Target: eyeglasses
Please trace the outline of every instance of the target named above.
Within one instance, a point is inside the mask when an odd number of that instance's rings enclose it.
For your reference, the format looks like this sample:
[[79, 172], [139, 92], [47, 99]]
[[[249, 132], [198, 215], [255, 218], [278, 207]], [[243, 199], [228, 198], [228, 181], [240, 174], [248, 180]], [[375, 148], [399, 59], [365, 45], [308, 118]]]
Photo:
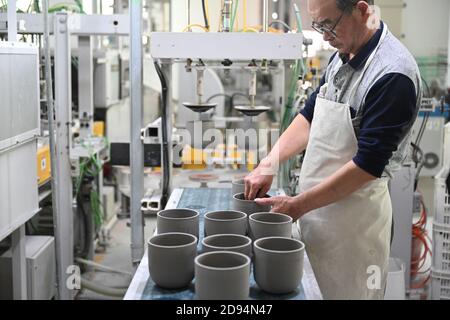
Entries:
[[344, 11], [332, 27], [318, 23], [313, 21], [312, 23], [312, 27], [313, 29], [321, 34], [323, 34], [326, 32], [334, 36], [336, 39], [337, 35], [335, 31], [336, 28], [342, 19], [345, 13]]

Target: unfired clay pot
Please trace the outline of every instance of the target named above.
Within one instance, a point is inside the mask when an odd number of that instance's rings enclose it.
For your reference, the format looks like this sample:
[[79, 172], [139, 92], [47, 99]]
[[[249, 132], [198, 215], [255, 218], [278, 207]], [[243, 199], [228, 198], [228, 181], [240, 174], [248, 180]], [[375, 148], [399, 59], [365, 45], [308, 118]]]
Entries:
[[168, 209], [158, 212], [157, 217], [157, 233], [159, 234], [171, 232], [175, 232], [188, 233], [193, 235], [199, 238], [199, 212], [189, 209]]
[[234, 195], [240, 193], [244, 193], [245, 191], [245, 186], [244, 179], [238, 179], [240, 180], [236, 180], [232, 181], [232, 195]]
[[255, 213], [249, 216], [249, 232], [250, 236], [254, 241], [260, 238], [269, 237], [285, 237], [290, 238], [292, 235], [292, 226], [293, 220], [290, 216], [283, 214], [277, 213], [262, 212], [258, 213]]
[[247, 216], [244, 212], [234, 211], [229, 210], [227, 211], [219, 211], [209, 212], [205, 214], [204, 218], [205, 236], [208, 236], [216, 234], [234, 234], [247, 235]]
[[179, 233], [165, 233], [151, 237], [148, 241], [148, 263], [150, 276], [155, 283], [162, 288], [171, 289], [176, 289], [188, 286], [194, 276], [194, 262], [197, 252], [197, 238], [191, 234]]
[[[270, 205], [260, 205], [255, 202], [256, 201], [250, 200], [245, 200], [245, 198], [244, 193], [239, 193], [234, 195], [233, 196], [233, 210], [244, 212], [248, 215], [258, 212], [268, 212], [272, 209]], [[267, 195], [266, 195], [266, 197], [271, 197]]]
[[258, 239], [254, 243], [254, 273], [255, 281], [262, 290], [274, 294], [286, 294], [292, 292], [298, 288], [301, 282], [303, 272], [304, 244], [300, 241], [292, 238], [272, 237]]
[[232, 234], [217, 234], [203, 238], [202, 243], [202, 252], [225, 251], [229, 251], [241, 253], [251, 257], [252, 249], [252, 240], [248, 237], [242, 235]]
[[250, 258], [244, 254], [226, 251], [218, 251], [200, 254], [195, 260], [195, 289], [198, 300], [246, 300], [249, 296]]

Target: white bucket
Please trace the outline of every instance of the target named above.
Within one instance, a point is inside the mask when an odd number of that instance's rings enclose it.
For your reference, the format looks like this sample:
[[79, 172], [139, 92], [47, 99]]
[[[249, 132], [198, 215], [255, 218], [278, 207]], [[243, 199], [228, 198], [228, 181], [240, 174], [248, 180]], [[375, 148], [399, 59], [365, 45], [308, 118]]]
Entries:
[[405, 265], [401, 259], [395, 258], [389, 258], [389, 270], [387, 278], [387, 283], [385, 295], [385, 300], [405, 300]]

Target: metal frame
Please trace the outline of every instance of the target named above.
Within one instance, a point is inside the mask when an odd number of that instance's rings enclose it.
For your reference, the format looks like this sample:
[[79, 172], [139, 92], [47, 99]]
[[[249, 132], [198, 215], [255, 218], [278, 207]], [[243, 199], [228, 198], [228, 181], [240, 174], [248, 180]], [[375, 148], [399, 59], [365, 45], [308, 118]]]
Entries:
[[91, 136], [93, 132], [94, 120], [94, 98], [93, 75], [93, 42], [90, 36], [79, 36], [78, 47], [78, 63], [79, 101], [80, 136], [81, 138], [85, 138]]
[[136, 265], [140, 262], [144, 254], [144, 218], [141, 211], [141, 201], [144, 195], [144, 181], [143, 177], [144, 163], [143, 152], [144, 154], [144, 147], [141, 138], [141, 133], [143, 114], [143, 56], [142, 33], [142, 1], [131, 1], [130, 6], [130, 105], [131, 103], [130, 148], [131, 190], [130, 199], [131, 239], [131, 255], [132, 263]]
[[251, 61], [253, 59], [281, 60], [293, 60], [302, 58], [303, 35], [299, 33], [280, 34], [264, 33], [198, 33], [194, 32], [180, 33], [155, 32], [151, 34], [151, 54], [154, 59], [193, 59], [214, 60], [222, 60], [226, 59]]
[[8, 30], [7, 28], [8, 34], [8, 41], [13, 42], [17, 41], [17, 20], [16, 5], [16, 1], [14, 0], [8, 0], [7, 20]]
[[[155, 32], [151, 34], [151, 55], [155, 60], [159, 60], [162, 65], [162, 69], [169, 85], [169, 89], [167, 105], [169, 117], [167, 125], [169, 136], [169, 141], [172, 130], [171, 116], [172, 112], [170, 86], [172, 77], [172, 67], [173, 63], [182, 61], [185, 59], [197, 59], [221, 61], [227, 59], [242, 61], [261, 60], [288, 60], [303, 59], [303, 53], [302, 48], [304, 40], [303, 35], [295, 33], [281, 35], [277, 35], [266, 33], [228, 33], [224, 32], [220, 33], [183, 33]], [[169, 143], [169, 156], [173, 154], [171, 143]], [[163, 164], [162, 170], [172, 170], [172, 168], [165, 168]], [[169, 187], [169, 194], [172, 188]]]
[[56, 188], [53, 192], [55, 193], [54, 204], [57, 214], [54, 213], [56, 251], [57, 261], [58, 297], [64, 300], [73, 299], [73, 292], [67, 288], [66, 284], [68, 267], [73, 264], [73, 217], [72, 206], [73, 196], [70, 160], [70, 152], [72, 144], [71, 137], [71, 122], [72, 118], [71, 109], [71, 68], [69, 19], [67, 13], [57, 13], [54, 17], [55, 43], [55, 122], [55, 134], [56, 136], [55, 147], [57, 153], [56, 157], [51, 161], [55, 161], [56, 171], [53, 175]]
[[[72, 35], [82, 35], [86, 36], [97, 35], [121, 35], [125, 36], [129, 35], [130, 26], [129, 25], [129, 16], [124, 14], [106, 15], [100, 15], [70, 14], [68, 25]], [[44, 18], [44, 14], [17, 14], [17, 21], [19, 25], [19, 29], [16, 33], [23, 34], [44, 34], [44, 26], [43, 22]], [[54, 32], [54, 25], [53, 20], [56, 14], [49, 14], [49, 31], [52, 35]], [[0, 26], [5, 22], [9, 21], [8, 15], [5, 13], [0, 13]], [[5, 33], [9, 30], [0, 28], [0, 33]], [[9, 23], [8, 26], [12, 26], [14, 24]]]
[[[12, 241], [11, 250], [12, 254], [13, 298], [16, 300], [27, 300], [27, 279], [25, 243], [26, 242], [25, 233], [25, 226], [23, 223], [19, 228], [12, 232]], [[8, 9], [7, 13], [8, 23], [8, 41], [13, 42], [17, 41], [17, 25], [16, 2], [15, 0], [8, 0]], [[30, 139], [29, 134], [36, 136], [35, 131], [30, 133], [22, 134], [20, 138], [16, 138], [16, 140], [24, 140]], [[38, 128], [39, 130], [39, 123]]]
[[[72, 120], [71, 107], [71, 100], [70, 35], [80, 35], [80, 56], [81, 60], [80, 67], [86, 70], [92, 69], [92, 62], [88, 61], [90, 55], [92, 60], [92, 42], [87, 38], [93, 35], [108, 35], [125, 36], [129, 35], [129, 15], [88, 15], [57, 13], [44, 18], [44, 14], [18, 14], [17, 19], [21, 27], [17, 32], [23, 34], [44, 34], [47, 27], [49, 33], [53, 33], [55, 37], [55, 122], [54, 131], [56, 156], [52, 156], [53, 190], [56, 253], [57, 261], [58, 299], [73, 299], [73, 291], [68, 289], [66, 285], [68, 267], [73, 265], [73, 241], [72, 182], [70, 162], [70, 154], [72, 150], [71, 131]], [[85, 87], [80, 88], [80, 95], [87, 94], [79, 100], [83, 103], [82, 110], [93, 111], [93, 102], [89, 103], [93, 95], [92, 77]], [[0, 17], [0, 26], [6, 25], [5, 21], [13, 21], [14, 18], [10, 18], [10, 13], [6, 14], [2, 13]], [[8, 23], [9, 29], [0, 29], [0, 33], [13, 32], [12, 27], [17, 23]], [[18, 229], [16, 235], [16, 243], [21, 245], [21, 240]], [[24, 285], [15, 277], [15, 285], [19, 287]], [[16, 245], [18, 252], [23, 255], [22, 246]], [[16, 289], [17, 295], [24, 296], [20, 289]], [[46, 27], [43, 22], [49, 21]]]
[[12, 243], [11, 247], [12, 255], [12, 262], [13, 290], [13, 296], [14, 300], [27, 300], [27, 276], [26, 253], [26, 247], [25, 226], [24, 224], [12, 233]]

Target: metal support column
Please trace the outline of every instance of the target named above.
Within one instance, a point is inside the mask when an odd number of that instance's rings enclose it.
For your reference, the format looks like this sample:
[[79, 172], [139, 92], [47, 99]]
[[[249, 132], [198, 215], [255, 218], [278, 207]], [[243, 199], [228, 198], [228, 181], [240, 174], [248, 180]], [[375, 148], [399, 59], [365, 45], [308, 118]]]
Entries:
[[268, 25], [269, 15], [268, 11], [269, 9], [269, 5], [268, 0], [263, 0], [263, 9], [262, 18], [263, 32], [266, 33], [268, 32]]
[[7, 12], [8, 22], [8, 40], [9, 42], [13, 42], [17, 41], [17, 21], [16, 4], [16, 0], [8, 0], [8, 8]]
[[25, 230], [25, 225], [22, 225], [12, 233], [12, 245], [11, 247], [12, 255], [13, 295], [14, 300], [27, 300], [27, 276], [26, 272], [27, 268], [26, 263], [26, 256], [25, 249], [26, 245]]
[[131, 100], [130, 153], [131, 181], [130, 207], [131, 229], [131, 256], [133, 264], [138, 264], [142, 258], [144, 251], [144, 220], [141, 211], [141, 200], [144, 194], [143, 187], [143, 172], [144, 168], [143, 149], [143, 144], [141, 140], [141, 133], [143, 114], [143, 57], [142, 34], [142, 1], [130, 1], [130, 81], [131, 87], [130, 96]]
[[84, 138], [92, 136], [94, 123], [93, 82], [93, 64], [92, 41], [90, 36], [80, 36], [78, 44], [78, 66], [79, 100], [79, 109], [80, 131], [80, 137]]
[[57, 214], [54, 214], [57, 267], [58, 289], [58, 298], [64, 300], [73, 299], [73, 292], [68, 288], [66, 284], [68, 276], [68, 267], [74, 264], [73, 251], [73, 213], [72, 208], [73, 196], [70, 160], [71, 140], [71, 72], [70, 35], [68, 27], [68, 17], [67, 13], [56, 13], [54, 21], [55, 51], [55, 122], [56, 140], [55, 138], [56, 159], [56, 172], [52, 173], [56, 184], [57, 188], [53, 190], [56, 202], [54, 204]]

